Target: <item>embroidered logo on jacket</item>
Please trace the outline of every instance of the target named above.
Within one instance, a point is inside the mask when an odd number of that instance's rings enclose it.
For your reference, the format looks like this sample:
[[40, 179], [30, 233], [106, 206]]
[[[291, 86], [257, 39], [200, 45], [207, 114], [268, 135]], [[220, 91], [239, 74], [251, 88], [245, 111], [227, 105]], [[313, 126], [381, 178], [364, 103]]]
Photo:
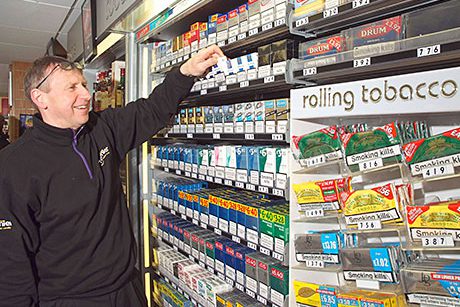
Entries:
[[2, 219], [0, 219], [0, 231], [7, 230], [11, 230], [13, 225], [11, 221]]
[[102, 168], [103, 165], [104, 167], [105, 159], [110, 153], [109, 149], [106, 145], [106, 147], [100, 150], [99, 157], [99, 161], [98, 161]]

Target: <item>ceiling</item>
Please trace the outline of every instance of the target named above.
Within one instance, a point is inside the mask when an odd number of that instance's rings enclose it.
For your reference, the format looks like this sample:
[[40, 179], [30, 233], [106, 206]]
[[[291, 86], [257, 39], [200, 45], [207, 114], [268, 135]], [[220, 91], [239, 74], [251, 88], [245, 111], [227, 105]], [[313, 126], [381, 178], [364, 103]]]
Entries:
[[[0, 96], [4, 95], [8, 93], [8, 66], [11, 62], [16, 61], [31, 62], [45, 53], [46, 46], [51, 37], [56, 36], [57, 32], [63, 23], [68, 13], [70, 12], [69, 16], [57, 38], [60, 43], [66, 48], [67, 42], [67, 33], [80, 15], [80, 11], [83, 0], [0, 0]], [[74, 9], [71, 11], [72, 5], [74, 5]]]

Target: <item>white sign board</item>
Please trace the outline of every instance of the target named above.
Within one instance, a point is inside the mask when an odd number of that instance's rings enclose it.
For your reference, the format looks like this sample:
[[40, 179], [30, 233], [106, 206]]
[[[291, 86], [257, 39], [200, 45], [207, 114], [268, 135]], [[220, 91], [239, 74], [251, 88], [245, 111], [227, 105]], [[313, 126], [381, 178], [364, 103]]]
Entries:
[[460, 84], [460, 67], [453, 68], [403, 75], [336, 84], [295, 89], [291, 91], [291, 115], [293, 119], [324, 118], [346, 116], [363, 116], [383, 114], [415, 114], [435, 112], [460, 112], [460, 96], [458, 88]]

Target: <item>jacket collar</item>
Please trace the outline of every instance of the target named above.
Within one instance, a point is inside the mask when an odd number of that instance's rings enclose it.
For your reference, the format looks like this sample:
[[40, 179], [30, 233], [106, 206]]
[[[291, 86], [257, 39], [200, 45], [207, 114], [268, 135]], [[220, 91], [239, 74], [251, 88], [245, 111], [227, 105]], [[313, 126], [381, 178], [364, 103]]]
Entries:
[[85, 126], [82, 126], [77, 132], [70, 128], [64, 129], [55, 127], [48, 124], [43, 121], [41, 115], [37, 113], [33, 118], [33, 123], [32, 134], [38, 139], [45, 142], [54, 144], [59, 145], [70, 145], [74, 139], [79, 137], [86, 131]]

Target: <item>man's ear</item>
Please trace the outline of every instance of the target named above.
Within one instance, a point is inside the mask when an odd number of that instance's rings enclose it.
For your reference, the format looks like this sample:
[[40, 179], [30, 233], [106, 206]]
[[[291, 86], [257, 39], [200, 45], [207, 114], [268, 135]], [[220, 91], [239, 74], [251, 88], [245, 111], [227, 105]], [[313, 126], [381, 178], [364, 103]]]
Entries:
[[48, 108], [46, 98], [44, 94], [46, 94], [45, 93], [38, 89], [32, 89], [31, 92], [31, 96], [30, 94], [33, 103], [36, 105], [39, 110], [45, 110]]

